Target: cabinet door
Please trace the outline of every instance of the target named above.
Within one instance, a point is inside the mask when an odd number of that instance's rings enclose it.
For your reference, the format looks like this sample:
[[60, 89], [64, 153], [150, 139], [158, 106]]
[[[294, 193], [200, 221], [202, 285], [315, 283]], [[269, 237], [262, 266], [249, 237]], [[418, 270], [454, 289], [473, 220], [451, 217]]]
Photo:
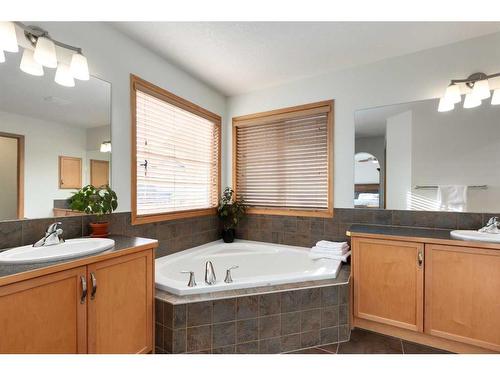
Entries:
[[82, 159], [80, 158], [64, 156], [59, 156], [59, 189], [78, 189], [82, 187]]
[[96, 160], [90, 159], [90, 182], [93, 186], [98, 187], [105, 185], [109, 185], [109, 162], [101, 160]]
[[476, 345], [500, 352], [500, 252], [495, 250], [437, 245], [426, 245], [425, 288], [425, 332], [432, 335]]
[[86, 267], [76, 268], [0, 287], [0, 353], [86, 353], [87, 349], [86, 324], [86, 316], [87, 306], [83, 288], [86, 272]]
[[353, 247], [354, 289], [354, 316], [415, 331], [423, 331], [423, 244], [406, 242], [359, 238], [353, 238], [352, 243]]
[[88, 265], [89, 294], [88, 307], [88, 353], [146, 353], [152, 351], [153, 327], [153, 291], [153, 250], [147, 250], [142, 252], [128, 255]]

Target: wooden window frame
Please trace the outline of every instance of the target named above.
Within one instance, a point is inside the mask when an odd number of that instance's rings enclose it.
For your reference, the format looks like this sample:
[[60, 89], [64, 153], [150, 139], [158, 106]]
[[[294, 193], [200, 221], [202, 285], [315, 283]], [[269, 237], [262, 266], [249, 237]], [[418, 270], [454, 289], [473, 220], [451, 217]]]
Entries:
[[327, 119], [327, 145], [328, 201], [328, 207], [324, 209], [277, 208], [273, 207], [248, 207], [246, 211], [249, 214], [281, 215], [286, 216], [318, 217], [325, 218], [331, 218], [334, 216], [333, 199], [334, 194], [333, 187], [334, 166], [333, 151], [334, 117], [334, 100], [327, 100], [318, 102], [268, 111], [247, 115], [235, 117], [232, 118], [232, 185], [236, 196], [237, 192], [237, 128], [240, 126], [252, 126], [254, 120], [260, 120], [267, 117], [274, 120], [280, 119], [286, 117], [293, 117], [294, 112], [314, 111], [318, 108], [328, 106]]
[[0, 132], [0, 136], [7, 138], [12, 138], [17, 140], [17, 219], [24, 219], [24, 171], [25, 149], [25, 139], [24, 135], [14, 134], [12, 133]]
[[162, 213], [142, 215], [137, 215], [137, 144], [136, 146], [137, 136], [136, 99], [136, 90], [138, 89], [143, 92], [156, 98], [213, 122], [219, 129], [217, 169], [218, 176], [217, 187], [217, 196], [219, 196], [221, 191], [221, 143], [222, 133], [220, 116], [205, 109], [162, 88], [151, 83], [133, 74], [130, 74], [131, 137], [131, 221], [133, 225], [187, 218], [215, 215], [218, 207], [200, 209], [184, 210]]

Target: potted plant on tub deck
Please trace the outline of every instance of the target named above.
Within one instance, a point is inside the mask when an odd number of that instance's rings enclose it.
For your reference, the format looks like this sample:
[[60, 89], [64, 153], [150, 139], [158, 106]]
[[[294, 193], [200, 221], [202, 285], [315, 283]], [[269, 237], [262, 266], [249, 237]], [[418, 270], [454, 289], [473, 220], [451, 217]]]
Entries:
[[102, 219], [104, 215], [112, 213], [118, 206], [116, 193], [107, 185], [95, 188], [93, 185], [88, 185], [83, 187], [78, 191], [72, 194], [74, 195], [69, 200], [70, 208], [77, 211], [82, 211], [88, 214], [94, 215], [98, 218], [96, 222], [91, 222], [89, 225], [91, 229], [90, 237], [107, 237], [109, 233], [109, 222]]
[[237, 225], [244, 215], [245, 213], [246, 207], [243, 201], [238, 199], [234, 196], [234, 192], [231, 188], [227, 187], [224, 191], [219, 203], [218, 210], [218, 215], [221, 220], [223, 225], [222, 236], [225, 243], [230, 243], [234, 241], [235, 233], [235, 229]]

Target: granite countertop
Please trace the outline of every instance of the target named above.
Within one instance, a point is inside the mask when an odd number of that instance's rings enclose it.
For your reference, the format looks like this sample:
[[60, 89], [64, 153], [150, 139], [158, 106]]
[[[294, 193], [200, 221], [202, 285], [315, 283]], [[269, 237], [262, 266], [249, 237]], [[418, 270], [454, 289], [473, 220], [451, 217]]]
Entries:
[[293, 290], [305, 289], [347, 284], [350, 278], [350, 265], [343, 263], [339, 273], [336, 278], [322, 280], [299, 282], [259, 287], [239, 289], [235, 289], [224, 291], [208, 293], [196, 294], [181, 296], [175, 295], [159, 289], [156, 289], [155, 298], [159, 299], [174, 305], [224, 299], [241, 297], [244, 296], [282, 292]]
[[348, 230], [348, 235], [356, 235], [371, 236], [379, 238], [386, 237], [392, 237], [403, 238], [407, 237], [409, 241], [427, 243], [452, 245], [494, 249], [500, 250], [500, 243], [473, 241], [469, 241], [452, 238], [450, 234], [452, 230], [403, 227], [391, 226], [365, 225], [353, 224]]
[[[157, 240], [137, 237], [130, 237], [119, 235], [112, 235], [108, 238], [115, 240], [115, 246], [108, 250], [88, 256], [78, 257], [50, 262], [26, 264], [0, 264], [0, 285], [3, 278], [7, 278], [20, 273], [31, 271], [67, 263], [75, 262], [82, 259], [87, 258], [91, 261], [93, 257], [98, 261], [105, 256], [136, 247], [142, 247], [151, 245], [151, 247], [157, 247]], [[1, 251], [9, 249], [2, 249]]]

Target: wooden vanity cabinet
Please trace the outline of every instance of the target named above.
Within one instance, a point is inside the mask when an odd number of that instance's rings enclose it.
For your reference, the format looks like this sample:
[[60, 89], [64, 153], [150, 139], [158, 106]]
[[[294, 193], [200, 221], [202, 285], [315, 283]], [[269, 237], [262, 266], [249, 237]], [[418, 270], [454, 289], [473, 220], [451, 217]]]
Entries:
[[427, 244], [425, 250], [426, 259], [425, 272], [425, 332], [433, 336], [449, 339], [483, 347], [500, 352], [500, 251], [477, 248]]
[[89, 257], [89, 262], [82, 266], [70, 268], [72, 263], [67, 263], [68, 269], [0, 286], [0, 353], [131, 353], [147, 353], [153, 351], [154, 283], [154, 249], [134, 251], [93, 262]]
[[415, 331], [423, 331], [423, 255], [424, 248], [423, 244], [407, 242], [358, 238], [353, 238], [353, 248], [354, 312], [355, 316], [369, 320]]

